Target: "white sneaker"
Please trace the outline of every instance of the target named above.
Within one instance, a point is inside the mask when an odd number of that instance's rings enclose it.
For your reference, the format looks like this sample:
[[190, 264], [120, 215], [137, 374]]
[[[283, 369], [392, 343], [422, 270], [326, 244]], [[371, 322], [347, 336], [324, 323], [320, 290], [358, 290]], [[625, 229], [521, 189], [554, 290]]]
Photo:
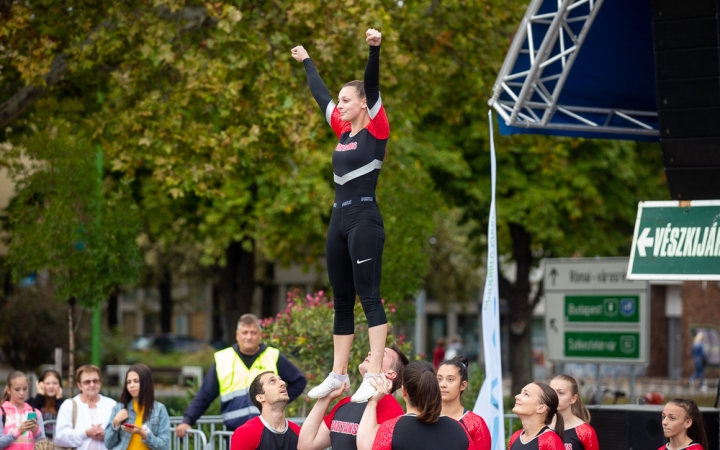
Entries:
[[341, 387], [344, 382], [347, 386], [345, 390], [348, 390], [350, 385], [348, 375], [341, 376], [331, 372], [322, 383], [310, 390], [307, 394], [309, 398], [317, 399], [326, 397], [328, 395], [333, 391]]
[[364, 379], [362, 383], [358, 389], [351, 398], [351, 402], [356, 402], [358, 403], [367, 401], [375, 394], [377, 390], [370, 383], [370, 379], [372, 378], [372, 374], [366, 373]]

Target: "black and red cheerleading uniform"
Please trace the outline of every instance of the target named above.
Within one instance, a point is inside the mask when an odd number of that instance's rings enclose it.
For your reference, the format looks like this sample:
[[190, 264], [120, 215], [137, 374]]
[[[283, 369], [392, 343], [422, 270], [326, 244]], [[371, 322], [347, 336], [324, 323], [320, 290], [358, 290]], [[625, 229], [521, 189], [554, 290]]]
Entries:
[[521, 434], [525, 431], [521, 429], [515, 432], [510, 438], [508, 445], [508, 450], [564, 450], [565, 446], [557, 433], [548, 427], [544, 427], [540, 432], [527, 443], [523, 443], [520, 438]]
[[376, 435], [372, 450], [420, 450], [424, 449], [433, 450], [437, 449], [450, 450], [474, 450], [475, 446], [466, 428], [457, 421], [447, 416], [441, 416], [437, 422], [430, 424], [419, 421], [414, 414], [407, 414], [387, 421], [380, 426]]
[[335, 310], [334, 335], [354, 335], [354, 318], [353, 311], [356, 293], [360, 298], [368, 323], [368, 328], [385, 324], [387, 320], [380, 296], [382, 256], [385, 238], [383, 220], [376, 202], [375, 192], [380, 169], [384, 160], [389, 132], [389, 123], [380, 97], [379, 84], [379, 46], [371, 46], [365, 71], [364, 84], [368, 112], [370, 119], [369, 124], [355, 135], [351, 135], [351, 123], [343, 121], [329, 91], [317, 71], [312, 60], [308, 57], [303, 61], [311, 92], [339, 140], [332, 157], [335, 185], [335, 199], [326, 242], [327, 263], [329, 280], [333, 289]]
[[464, 425], [474, 443], [476, 450], [490, 450], [492, 445], [490, 432], [484, 419], [480, 416], [471, 411], [466, 410], [464, 414], [459, 421]]
[[597, 436], [595, 431], [588, 423], [582, 422], [584, 423], [571, 428], [567, 428], [564, 430], [565, 444], [565, 450], [599, 450], [599, 445]]
[[256, 416], [235, 430], [232, 436], [231, 441], [230, 450], [296, 450], [298, 446], [298, 438], [300, 430], [299, 426], [292, 422], [288, 421], [284, 431], [279, 432], [265, 423], [261, 416]]
[[[358, 428], [368, 402], [364, 402], [360, 403], [352, 402], [350, 397], [345, 397], [338, 403], [324, 419], [324, 421], [330, 432], [331, 447], [335, 450], [357, 450], [357, 434]], [[402, 408], [396, 399], [391, 395], [386, 395], [377, 403], [376, 410], [377, 423], [380, 425], [387, 421], [403, 415]]]
[[[704, 450], [702, 446], [698, 443], [693, 441], [688, 446], [680, 450]], [[659, 448], [658, 450], [670, 450], [669, 443]]]

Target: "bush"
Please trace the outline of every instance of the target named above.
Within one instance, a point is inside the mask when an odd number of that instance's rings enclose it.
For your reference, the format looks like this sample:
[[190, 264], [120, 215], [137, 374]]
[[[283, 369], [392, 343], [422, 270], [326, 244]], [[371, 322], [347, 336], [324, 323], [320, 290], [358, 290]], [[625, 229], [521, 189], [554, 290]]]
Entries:
[[[274, 318], [264, 319], [262, 323], [265, 342], [278, 348], [296, 364], [305, 374], [308, 380], [308, 389], [322, 381], [332, 369], [333, 359], [333, 331], [334, 313], [333, 304], [322, 291], [302, 298], [296, 290], [288, 293], [288, 307]], [[356, 302], [354, 311], [355, 319], [355, 338], [352, 345], [349, 361], [349, 374], [352, 386], [357, 387], [361, 382], [360, 375], [356, 369], [357, 365], [364, 360], [369, 350], [369, 341], [365, 316], [360, 303]], [[398, 306], [394, 304], [385, 304], [389, 327], [387, 345], [395, 343], [409, 356], [411, 348], [410, 344], [405, 342], [404, 335], [393, 336], [392, 325], [398, 318]], [[293, 402], [289, 407], [288, 416], [305, 416], [306, 405], [301, 402]], [[309, 401], [306, 397], [305, 404]]]

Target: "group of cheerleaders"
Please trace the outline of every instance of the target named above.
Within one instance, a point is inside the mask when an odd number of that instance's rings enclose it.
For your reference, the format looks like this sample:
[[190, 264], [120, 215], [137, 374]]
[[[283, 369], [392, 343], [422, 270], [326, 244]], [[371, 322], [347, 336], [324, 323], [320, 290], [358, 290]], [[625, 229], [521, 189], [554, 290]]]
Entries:
[[[360, 403], [381, 398], [392, 383], [385, 379], [381, 368], [387, 334], [387, 321], [380, 295], [382, 256], [386, 236], [376, 194], [379, 173], [387, 154], [386, 148], [390, 133], [389, 121], [380, 94], [380, 47], [383, 34], [371, 27], [364, 35], [370, 50], [362, 81], [351, 81], [343, 86], [335, 102], [304, 47], [298, 46], [291, 50], [292, 57], [304, 66], [310, 90], [328, 124], [339, 139], [332, 156], [335, 196], [326, 242], [327, 269], [334, 296], [334, 356], [333, 369], [326, 379], [307, 394], [311, 398], [323, 398], [340, 389], [349, 389], [348, 362], [354, 331], [353, 311], [356, 297], [359, 297], [367, 319], [370, 348], [369, 370], [351, 398], [352, 402]], [[490, 449], [490, 439], [482, 419], [462, 409], [458, 394], [467, 387], [467, 360], [446, 362], [436, 372], [431, 364], [420, 362], [411, 363], [403, 376], [403, 395], [408, 406], [408, 415], [382, 423], [378, 431], [373, 450], [431, 448], [456, 449], [458, 443], [446, 438], [447, 432], [461, 422], [467, 438], [468, 448]], [[522, 420], [523, 428], [510, 437], [509, 450], [558, 450], [595, 449], [599, 447], [596, 435], [589, 423], [590, 416], [578, 394], [577, 384], [571, 376], [559, 375], [549, 385], [540, 382], [528, 383], [517, 396], [513, 411]], [[707, 448], [707, 441], [697, 405], [691, 400], [674, 399], [663, 410], [663, 429], [670, 442], [664, 447], [671, 450]], [[454, 382], [458, 395], [453, 402], [447, 401]], [[457, 371], [450, 376], [444, 370]]]
[[[373, 450], [397, 450], [407, 448], [442, 448], [446, 450], [490, 450], [492, 437], [483, 418], [462, 407], [461, 397], [468, 387], [467, 360], [463, 355], [441, 363], [436, 374], [437, 382], [433, 383], [433, 367], [427, 362], [412, 362], [403, 377], [403, 396], [406, 402], [408, 414], [383, 423], [378, 430]], [[599, 450], [598, 438], [590, 423], [590, 413], [580, 397], [576, 380], [571, 376], [560, 374], [548, 384], [541, 382], [530, 383], [516, 396], [513, 411], [521, 421], [522, 427], [509, 438], [508, 450]], [[666, 404], [662, 412], [662, 427], [668, 443], [657, 450], [705, 450], [709, 448], [704, 423], [695, 400], [676, 398]], [[388, 393], [382, 382], [372, 382], [381, 394]], [[419, 381], [427, 374], [425, 386]], [[459, 423], [463, 427], [453, 426], [451, 422]], [[403, 419], [405, 423], [401, 430], [400, 423]], [[441, 402], [432, 401], [440, 396]]]

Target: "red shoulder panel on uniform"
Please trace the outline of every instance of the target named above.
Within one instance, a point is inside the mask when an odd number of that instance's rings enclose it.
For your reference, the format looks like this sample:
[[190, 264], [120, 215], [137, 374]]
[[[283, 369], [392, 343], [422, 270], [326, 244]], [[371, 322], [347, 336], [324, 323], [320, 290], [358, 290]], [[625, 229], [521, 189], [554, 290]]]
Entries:
[[491, 435], [484, 419], [480, 416], [471, 411], [468, 411], [461, 420], [468, 430], [474, 442], [476, 450], [491, 450]]
[[259, 446], [264, 428], [264, 426], [259, 416], [257, 416], [248, 421], [234, 431], [231, 440], [230, 450], [255, 450]]
[[332, 112], [330, 120], [330, 124], [333, 130], [336, 134], [338, 138], [345, 132], [351, 131], [351, 123], [343, 121], [337, 107], [335, 107]]
[[549, 430], [542, 433], [538, 438], [538, 450], [564, 450], [564, 444], [560, 438], [558, 434], [551, 430]]
[[370, 120], [370, 123], [366, 126], [371, 135], [378, 139], [384, 140], [389, 138], [390, 130], [389, 121], [385, 112], [384, 106], [381, 106], [379, 111], [375, 118]]
[[392, 440], [395, 426], [399, 419], [404, 416], [401, 416], [385, 421], [378, 429], [373, 445], [372, 450], [392, 450]]
[[398, 402], [393, 395], [386, 395], [378, 402], [376, 410], [376, 415], [378, 424], [381, 424], [388, 420], [401, 416], [405, 413], [404, 412], [401, 406]]
[[508, 447], [509, 450], [513, 448], [512, 447], [514, 443], [519, 437], [521, 434], [523, 430], [521, 429], [512, 434], [509, 440]]
[[288, 424], [290, 428], [295, 434], [299, 436], [299, 435], [301, 428], [300, 426], [291, 421], [288, 421]]
[[585, 450], [599, 450], [599, 444], [597, 436], [595, 430], [587, 423], [583, 423], [575, 428], [576, 433], [579, 439], [583, 445]]

